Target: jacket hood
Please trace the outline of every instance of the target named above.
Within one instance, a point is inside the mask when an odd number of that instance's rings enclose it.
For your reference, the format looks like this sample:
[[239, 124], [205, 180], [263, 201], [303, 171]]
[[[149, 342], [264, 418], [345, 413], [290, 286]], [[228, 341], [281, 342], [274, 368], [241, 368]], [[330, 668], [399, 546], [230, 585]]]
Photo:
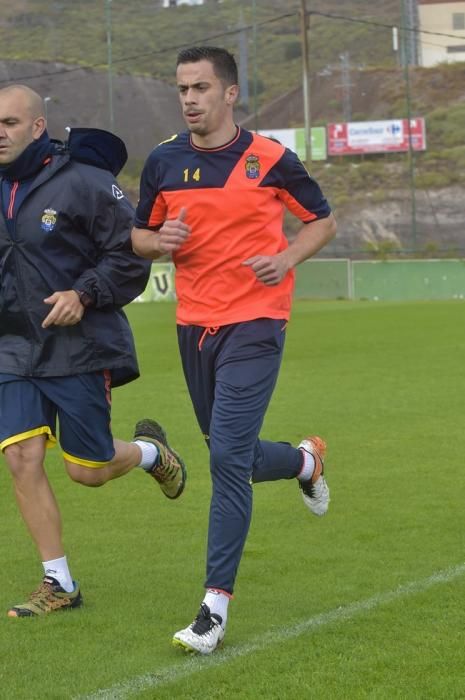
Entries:
[[95, 128], [76, 128], [70, 130], [68, 142], [53, 141], [56, 153], [63, 154], [68, 154], [71, 159], [98, 167], [110, 171], [115, 177], [126, 163], [128, 156], [124, 142], [118, 137], [110, 132]]

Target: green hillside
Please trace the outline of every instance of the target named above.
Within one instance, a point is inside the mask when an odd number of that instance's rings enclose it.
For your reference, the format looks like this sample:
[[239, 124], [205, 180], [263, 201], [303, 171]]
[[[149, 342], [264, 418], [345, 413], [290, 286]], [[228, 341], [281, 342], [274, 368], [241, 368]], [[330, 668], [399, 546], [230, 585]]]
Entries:
[[[12, 60], [55, 61], [95, 67], [106, 67], [108, 60], [108, 40], [111, 27], [111, 60], [114, 71], [149, 75], [172, 83], [174, 58], [179, 47], [203, 42], [216, 43], [226, 46], [239, 56], [239, 26], [247, 26], [247, 68], [251, 93], [256, 94], [258, 105], [267, 102], [301, 81], [299, 0], [225, 0], [220, 3], [211, 1], [202, 6], [162, 9], [152, 0], [56, 0], [52, 2], [45, 0], [0, 0], [0, 58]], [[354, 66], [395, 65], [396, 57], [392, 50], [391, 29], [363, 22], [399, 24], [399, 0], [386, 0], [382, 3], [374, 3], [369, 0], [312, 0], [307, 7], [314, 12], [342, 15], [364, 23], [312, 15], [309, 34], [312, 71], [319, 71], [331, 64], [339, 64], [341, 52], [348, 52]]]

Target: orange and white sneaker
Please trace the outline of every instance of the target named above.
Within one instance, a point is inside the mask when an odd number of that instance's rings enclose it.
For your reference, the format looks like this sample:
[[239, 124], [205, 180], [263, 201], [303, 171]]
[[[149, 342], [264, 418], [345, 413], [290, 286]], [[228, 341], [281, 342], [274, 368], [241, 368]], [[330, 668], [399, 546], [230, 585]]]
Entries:
[[322, 516], [327, 512], [330, 499], [329, 489], [324, 477], [324, 458], [326, 451], [326, 444], [324, 440], [318, 436], [306, 437], [300, 443], [297, 448], [313, 456], [315, 463], [314, 470], [312, 476], [309, 480], [298, 482], [300, 487], [305, 505], [309, 508], [312, 513], [318, 516]]

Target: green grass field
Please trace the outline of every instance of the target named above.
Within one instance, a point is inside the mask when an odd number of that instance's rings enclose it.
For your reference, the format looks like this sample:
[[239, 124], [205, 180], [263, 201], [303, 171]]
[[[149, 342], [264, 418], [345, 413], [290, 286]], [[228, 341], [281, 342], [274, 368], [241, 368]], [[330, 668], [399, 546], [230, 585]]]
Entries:
[[[156, 417], [166, 427], [172, 444], [185, 455], [190, 475], [184, 496], [174, 503], [163, 497], [153, 481], [138, 471], [94, 491], [72, 483], [64, 476], [58, 449], [49, 452], [49, 473], [62, 508], [66, 549], [74, 576], [80, 580], [86, 604], [80, 610], [29, 620], [0, 619], [0, 698], [12, 699], [224, 699], [457, 699], [465, 697], [465, 508], [463, 472], [465, 449], [464, 404], [465, 372], [464, 303], [457, 302], [390, 304], [303, 301], [296, 303], [280, 378], [261, 436], [298, 442], [306, 433], [319, 433], [328, 440], [327, 475], [333, 498], [328, 515], [318, 520], [303, 507], [296, 483], [288, 481], [255, 486], [254, 516], [232, 603], [224, 649], [209, 658], [189, 658], [170, 646], [171, 633], [191, 621], [201, 600], [210, 485], [206, 451], [186, 393], [176, 346], [172, 304], [134, 304], [128, 311], [136, 335], [143, 379], [113, 392], [113, 428], [116, 436], [130, 440], [135, 420], [146, 415]], [[38, 584], [42, 567], [17, 513], [5, 467], [0, 472], [1, 547], [0, 610], [20, 600]]]

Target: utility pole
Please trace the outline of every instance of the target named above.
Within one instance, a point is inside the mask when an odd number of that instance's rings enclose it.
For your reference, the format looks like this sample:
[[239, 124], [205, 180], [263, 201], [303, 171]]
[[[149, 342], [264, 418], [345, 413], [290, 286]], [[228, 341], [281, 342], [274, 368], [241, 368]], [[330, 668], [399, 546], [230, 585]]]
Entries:
[[405, 4], [404, 11], [404, 25], [410, 28], [405, 35], [405, 54], [407, 62], [412, 65], [418, 65], [418, 35], [417, 31], [418, 25], [418, 9], [417, 0], [404, 0]]
[[415, 174], [415, 155], [413, 147], [411, 129], [411, 121], [412, 117], [411, 110], [410, 61], [414, 59], [411, 51], [407, 50], [406, 31], [403, 27], [409, 26], [408, 19], [412, 5], [413, 0], [401, 0], [401, 35], [403, 51], [402, 50], [404, 72], [404, 76], [406, 91], [406, 109], [408, 136], [408, 155], [409, 175], [411, 198], [411, 226], [412, 248], [414, 252], [417, 247], [416, 197]]
[[106, 26], [107, 48], [108, 81], [108, 91], [109, 113], [109, 128], [112, 132], [114, 128], [113, 96], [112, 67], [112, 28], [111, 5], [112, 0], [105, 0]]
[[240, 102], [244, 108], [248, 111], [249, 107], [249, 97], [248, 74], [248, 51], [247, 40], [248, 38], [246, 29], [244, 27], [244, 19], [242, 10], [241, 8], [239, 16], [239, 23], [238, 27], [240, 31], [238, 35], [239, 53], [239, 71]]
[[310, 98], [310, 82], [309, 59], [308, 36], [308, 30], [311, 18], [307, 17], [306, 0], [301, 0], [300, 19], [301, 17], [301, 40], [303, 91], [304, 123], [306, 163], [307, 170], [311, 169], [312, 152], [311, 143], [311, 121]]
[[341, 63], [341, 78], [342, 86], [343, 108], [343, 121], [350, 122], [352, 116], [351, 93], [351, 89], [352, 85], [351, 81], [350, 60], [348, 51], [340, 55]]
[[258, 122], [258, 111], [257, 88], [257, 25], [256, 4], [256, 0], [252, 0], [253, 28], [253, 98], [254, 122], [254, 130], [258, 132], [259, 123]]

